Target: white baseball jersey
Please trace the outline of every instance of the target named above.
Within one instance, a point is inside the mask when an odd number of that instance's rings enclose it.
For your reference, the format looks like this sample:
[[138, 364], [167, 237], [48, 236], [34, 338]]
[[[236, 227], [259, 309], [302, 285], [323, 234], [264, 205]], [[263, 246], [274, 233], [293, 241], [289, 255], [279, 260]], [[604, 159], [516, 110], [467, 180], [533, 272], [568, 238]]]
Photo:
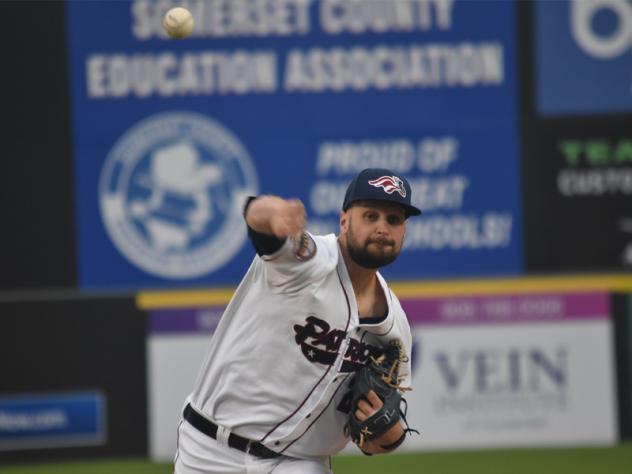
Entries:
[[[262, 442], [269, 449], [292, 457], [311, 458], [331, 455], [341, 450], [349, 440], [342, 431], [348, 415], [344, 411], [344, 402], [351, 374], [365, 363], [369, 357], [392, 339], [400, 339], [408, 356], [412, 345], [409, 325], [399, 302], [378, 272], [378, 277], [388, 303], [388, 315], [377, 324], [361, 324], [352, 285], [335, 235], [313, 236], [307, 234], [307, 239], [287, 239], [281, 248], [273, 254], [255, 258], [229, 304], [212, 338], [209, 351], [189, 400], [193, 408], [211, 420], [241, 436]], [[404, 387], [411, 387], [409, 361], [402, 369]]]

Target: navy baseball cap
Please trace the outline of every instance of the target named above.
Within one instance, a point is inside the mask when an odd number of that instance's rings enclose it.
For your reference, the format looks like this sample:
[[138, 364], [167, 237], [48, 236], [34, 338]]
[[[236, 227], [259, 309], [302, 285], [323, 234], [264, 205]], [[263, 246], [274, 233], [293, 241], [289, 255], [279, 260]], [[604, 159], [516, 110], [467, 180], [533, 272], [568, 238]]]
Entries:
[[361, 171], [350, 183], [345, 194], [342, 210], [347, 211], [351, 204], [358, 201], [371, 200], [384, 201], [401, 205], [405, 210], [407, 217], [421, 214], [421, 210], [411, 204], [411, 188], [406, 178], [387, 169], [377, 168], [369, 168]]

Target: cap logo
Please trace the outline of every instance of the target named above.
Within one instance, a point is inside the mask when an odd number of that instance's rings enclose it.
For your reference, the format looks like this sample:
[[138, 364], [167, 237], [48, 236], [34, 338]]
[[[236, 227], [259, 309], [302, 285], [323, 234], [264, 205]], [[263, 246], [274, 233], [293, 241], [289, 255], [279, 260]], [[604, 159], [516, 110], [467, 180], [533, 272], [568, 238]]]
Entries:
[[406, 196], [406, 190], [404, 186], [403, 181], [399, 178], [395, 176], [383, 176], [373, 180], [368, 181], [368, 185], [369, 184], [377, 188], [383, 188], [384, 192], [388, 194], [393, 194], [396, 190], [404, 199]]

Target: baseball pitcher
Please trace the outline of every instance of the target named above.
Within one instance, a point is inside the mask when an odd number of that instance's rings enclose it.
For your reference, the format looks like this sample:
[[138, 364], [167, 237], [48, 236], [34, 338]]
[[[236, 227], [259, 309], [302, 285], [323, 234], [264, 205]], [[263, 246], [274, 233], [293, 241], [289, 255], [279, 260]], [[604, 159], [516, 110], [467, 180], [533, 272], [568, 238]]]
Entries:
[[187, 397], [178, 429], [178, 445], [175, 462], [175, 474], [242, 473], [331, 473], [330, 456], [340, 451], [351, 440], [367, 455], [391, 452], [401, 444], [409, 431], [401, 406], [403, 393], [411, 387], [411, 334], [404, 310], [377, 269], [394, 261], [402, 249], [407, 219], [422, 212], [411, 204], [411, 187], [405, 178], [385, 169], [365, 169], [349, 184], [341, 210], [339, 235], [313, 235], [305, 231], [305, 211], [302, 202], [267, 195], [249, 199], [243, 210], [250, 238], [257, 254], [231, 300], [215, 332], [192, 393]]

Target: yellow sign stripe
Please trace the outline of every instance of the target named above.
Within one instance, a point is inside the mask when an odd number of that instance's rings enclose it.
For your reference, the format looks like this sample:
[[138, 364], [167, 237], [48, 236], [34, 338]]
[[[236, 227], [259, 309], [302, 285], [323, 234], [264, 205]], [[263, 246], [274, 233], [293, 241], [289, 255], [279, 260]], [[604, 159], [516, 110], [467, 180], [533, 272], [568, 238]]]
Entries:
[[[424, 297], [459, 296], [556, 292], [583, 292], [596, 291], [619, 292], [632, 292], [632, 273], [630, 274], [613, 274], [557, 276], [523, 277], [496, 279], [485, 279], [403, 282], [392, 283], [391, 287], [398, 297]], [[235, 288], [224, 288], [222, 289], [163, 291], [151, 291], [139, 293], [137, 297], [137, 306], [142, 309], [200, 307], [228, 304]]]
[[232, 296], [234, 289], [210, 289], [206, 290], [181, 290], [167, 291], [145, 292], [139, 293], [136, 298], [137, 306], [141, 309], [171, 308], [192, 307], [201, 307], [227, 304]]
[[564, 276], [529, 277], [498, 279], [461, 280], [418, 283], [398, 283], [391, 285], [395, 293], [400, 297], [424, 296], [428, 297], [503, 294], [574, 292], [604, 291], [611, 292], [632, 292], [632, 274], [611, 274], [609, 275], [586, 275]]

